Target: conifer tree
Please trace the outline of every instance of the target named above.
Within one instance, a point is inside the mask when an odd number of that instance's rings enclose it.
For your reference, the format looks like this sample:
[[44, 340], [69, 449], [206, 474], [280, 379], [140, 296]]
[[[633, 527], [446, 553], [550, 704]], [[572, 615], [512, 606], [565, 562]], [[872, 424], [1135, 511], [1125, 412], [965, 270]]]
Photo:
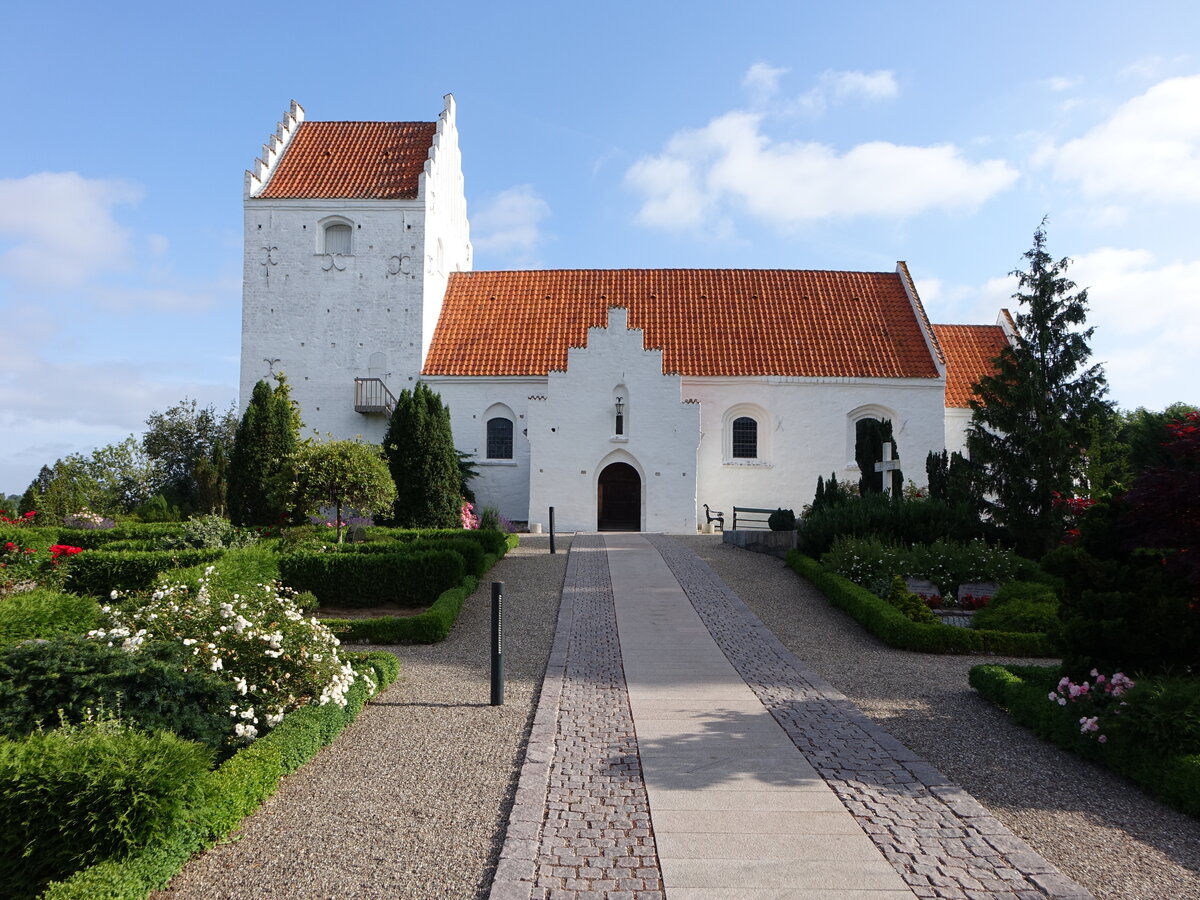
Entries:
[[263, 379], [256, 384], [250, 401], [238, 427], [228, 465], [227, 506], [231, 520], [238, 525], [276, 525], [284, 509], [275, 480], [298, 446], [300, 427], [299, 413], [291, 399], [286, 377], [280, 374], [274, 389]]
[[462, 478], [459, 467], [459, 456], [454, 447], [448, 409], [442, 403], [440, 397], [421, 382], [411, 391], [403, 390], [398, 398], [382, 445], [397, 492], [392, 518], [395, 524], [404, 527], [453, 528], [460, 524]]
[[1015, 346], [1003, 348], [995, 375], [982, 377], [971, 400], [973, 415], [968, 431], [968, 448], [993, 520], [1005, 529], [1020, 551], [1038, 558], [1054, 546], [1062, 534], [1063, 512], [1056, 499], [1071, 496], [1084, 471], [1092, 419], [1113, 414], [1109, 403], [1102, 398], [1108, 389], [1101, 365], [1088, 366], [1093, 328], [1083, 328], [1087, 311], [1087, 290], [1078, 290], [1066, 274], [1070, 259], [1054, 261], [1046, 250], [1045, 219], [1035, 232], [1033, 246], [1023, 254], [1029, 268], [1012, 272], [1018, 281]]

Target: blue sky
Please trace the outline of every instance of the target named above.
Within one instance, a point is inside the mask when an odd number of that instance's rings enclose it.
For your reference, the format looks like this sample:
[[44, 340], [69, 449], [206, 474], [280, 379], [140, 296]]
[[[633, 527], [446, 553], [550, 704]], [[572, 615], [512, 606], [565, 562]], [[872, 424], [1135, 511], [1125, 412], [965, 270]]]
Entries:
[[0, 361], [0, 491], [22, 492], [42, 464], [141, 432], [146, 416], [187, 397], [224, 407], [236, 400], [240, 320], [242, 177], [293, 97], [313, 119], [433, 120], [447, 91], [457, 99], [476, 267], [763, 267], [887, 270], [906, 259], [934, 322], [993, 322], [1041, 216], [1048, 215], [1050, 252], [1076, 260], [1070, 274], [1089, 292], [1096, 358], [1106, 363], [1113, 399], [1124, 408], [1200, 401], [1195, 382], [1200, 331], [1200, 48], [1200, 6], [1193, 3], [1018, 3], [689, 3], [685, 17], [668, 4], [458, 3], [122, 4], [42, 3], [9, 9], [0, 48], [6, 95], [0, 135], [0, 303], [5, 339]]

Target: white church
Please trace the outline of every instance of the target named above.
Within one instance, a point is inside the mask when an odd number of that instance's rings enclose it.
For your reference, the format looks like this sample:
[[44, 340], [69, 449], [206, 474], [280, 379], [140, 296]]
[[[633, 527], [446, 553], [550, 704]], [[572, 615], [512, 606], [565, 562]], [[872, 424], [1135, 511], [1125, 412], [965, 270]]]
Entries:
[[294, 101], [244, 180], [244, 285], [240, 389], [243, 409], [258, 379], [285, 371], [308, 430], [380, 442], [396, 395], [422, 380], [448, 404], [457, 448], [474, 456], [480, 475], [472, 484], [480, 505], [493, 505], [514, 521], [544, 522], [551, 506], [560, 530], [629, 529], [680, 533], [705, 523], [704, 505], [730, 513], [732, 507], [799, 508], [811, 500], [818, 475], [857, 483], [856, 430], [861, 419], [891, 420], [905, 478], [923, 485], [927, 452], [963, 449], [971, 386], [1015, 333], [1005, 310], [995, 326], [930, 324], [904, 261], [891, 272], [659, 269], [474, 271], [453, 97], [448, 95], [437, 122], [309, 122]]

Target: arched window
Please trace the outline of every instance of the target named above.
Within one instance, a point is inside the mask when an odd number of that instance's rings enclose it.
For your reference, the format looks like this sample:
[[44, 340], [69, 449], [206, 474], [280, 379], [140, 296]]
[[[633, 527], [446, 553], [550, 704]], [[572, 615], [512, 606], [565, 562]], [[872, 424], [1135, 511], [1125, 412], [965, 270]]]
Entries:
[[495, 417], [487, 420], [486, 427], [486, 455], [488, 459], [513, 459], [513, 423], [509, 418]]
[[324, 252], [328, 254], [337, 254], [345, 256], [351, 255], [352, 245], [352, 230], [349, 224], [336, 222], [326, 226], [324, 230]]
[[758, 424], [756, 420], [747, 416], [742, 416], [735, 419], [732, 423], [732, 458], [740, 458], [753, 459], [758, 457]]

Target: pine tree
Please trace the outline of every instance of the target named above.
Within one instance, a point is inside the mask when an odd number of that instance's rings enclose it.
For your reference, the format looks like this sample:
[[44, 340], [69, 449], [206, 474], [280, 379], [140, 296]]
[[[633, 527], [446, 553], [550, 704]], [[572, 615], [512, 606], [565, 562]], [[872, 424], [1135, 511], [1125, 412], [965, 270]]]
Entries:
[[278, 523], [283, 508], [274, 482], [286, 462], [295, 453], [299, 443], [300, 424], [298, 411], [291, 399], [286, 378], [281, 374], [274, 389], [263, 379], [255, 385], [250, 402], [237, 429], [233, 449], [228, 462], [227, 506], [231, 520], [238, 525], [273, 525]]
[[412, 391], [403, 390], [398, 398], [383, 444], [397, 495], [393, 510], [395, 524], [405, 527], [453, 528], [460, 524], [462, 478], [459, 467], [459, 456], [454, 447], [448, 409], [444, 407], [439, 396], [419, 382]]
[[1015, 346], [1003, 348], [996, 374], [980, 379], [971, 402], [973, 417], [968, 430], [968, 448], [993, 520], [1003, 528], [1022, 552], [1039, 557], [1053, 547], [1062, 534], [1063, 514], [1055, 499], [1071, 496], [1084, 471], [1092, 419], [1113, 414], [1109, 403], [1102, 398], [1108, 389], [1101, 365], [1085, 367], [1091, 355], [1089, 344], [1094, 328], [1085, 328], [1088, 294], [1065, 276], [1071, 260], [1053, 261], [1046, 249], [1045, 219], [1034, 233], [1033, 247], [1023, 254], [1029, 269], [1013, 271], [1018, 281]]

